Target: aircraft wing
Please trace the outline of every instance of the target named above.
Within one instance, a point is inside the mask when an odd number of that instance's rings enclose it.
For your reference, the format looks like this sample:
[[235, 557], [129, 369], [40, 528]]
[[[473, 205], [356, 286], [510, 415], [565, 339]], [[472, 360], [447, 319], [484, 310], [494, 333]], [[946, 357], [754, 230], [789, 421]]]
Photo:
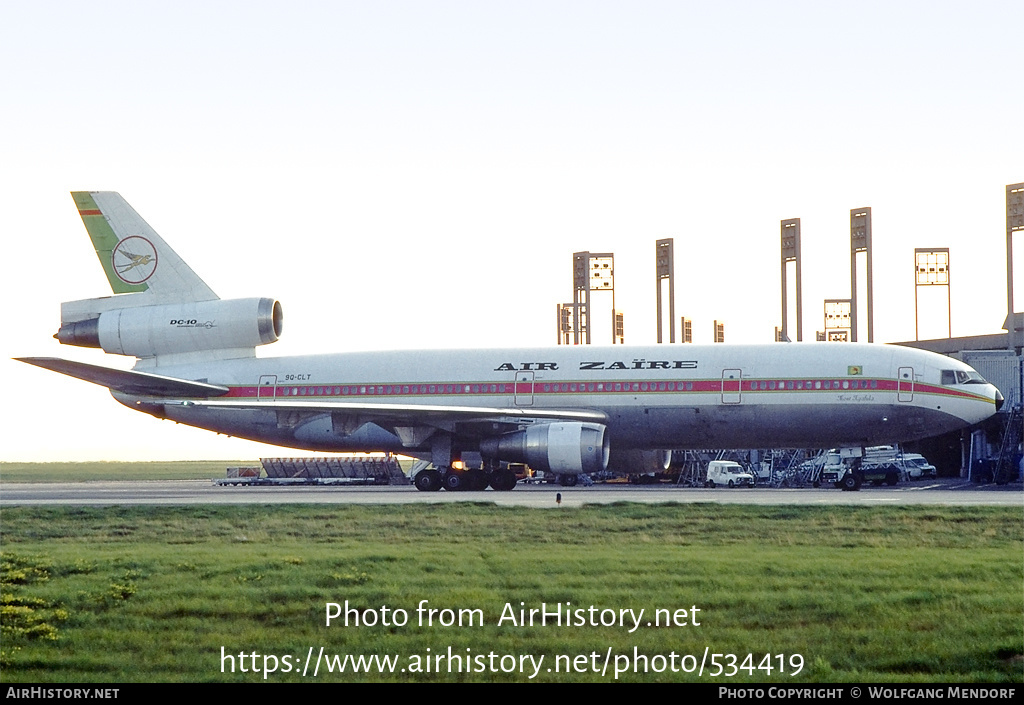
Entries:
[[154, 402], [170, 405], [190, 406], [217, 409], [233, 409], [266, 410], [312, 414], [323, 413], [362, 418], [383, 425], [427, 425], [438, 428], [446, 428], [450, 423], [476, 421], [503, 423], [517, 423], [530, 420], [559, 420], [607, 423], [608, 417], [604, 412], [590, 409], [543, 409], [516, 407], [489, 407], [442, 405], [363, 403], [320, 401], [242, 400], [201, 400], [167, 399]]
[[112, 390], [134, 395], [183, 397], [204, 396], [222, 396], [230, 391], [227, 387], [201, 382], [180, 379], [146, 372], [123, 370], [50, 357], [13, 358], [20, 361], [106, 387]]
[[488, 436], [516, 429], [525, 423], [552, 421], [608, 422], [607, 414], [591, 409], [542, 409], [525, 407], [493, 407], [417, 404], [356, 403], [347, 401], [310, 400], [292, 401], [257, 399], [215, 399], [230, 392], [229, 387], [132, 370], [127, 371], [56, 358], [15, 358], [14, 359], [106, 387], [114, 391], [148, 398], [137, 400], [140, 405], [173, 406], [222, 410], [252, 410], [271, 411], [292, 417], [293, 421], [328, 414], [349, 433], [370, 422], [397, 434], [406, 446], [415, 447], [437, 430]]
[[609, 420], [605, 413], [590, 409], [528, 409], [513, 407], [484, 407], [441, 405], [362, 403], [319, 401], [225, 400], [195, 400], [169, 399], [154, 401], [158, 404], [221, 410], [258, 410], [275, 412], [280, 419], [296, 423], [302, 419], [329, 414], [333, 425], [348, 435], [368, 424], [373, 424], [396, 435], [404, 447], [412, 449], [419, 448], [437, 431], [484, 438], [518, 430], [525, 424], [551, 422], [558, 420], [588, 422], [605, 424]]

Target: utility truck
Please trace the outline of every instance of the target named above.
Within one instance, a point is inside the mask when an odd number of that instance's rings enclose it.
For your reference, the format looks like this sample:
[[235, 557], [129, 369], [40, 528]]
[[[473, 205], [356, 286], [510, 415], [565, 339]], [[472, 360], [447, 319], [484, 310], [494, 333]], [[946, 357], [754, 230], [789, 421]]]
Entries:
[[877, 486], [884, 484], [892, 486], [909, 477], [935, 477], [935, 469], [923, 456], [916, 454], [904, 454], [898, 446], [874, 446], [862, 449], [848, 448], [829, 452], [821, 471], [820, 482], [830, 482], [844, 491], [854, 491], [859, 489], [865, 481]]

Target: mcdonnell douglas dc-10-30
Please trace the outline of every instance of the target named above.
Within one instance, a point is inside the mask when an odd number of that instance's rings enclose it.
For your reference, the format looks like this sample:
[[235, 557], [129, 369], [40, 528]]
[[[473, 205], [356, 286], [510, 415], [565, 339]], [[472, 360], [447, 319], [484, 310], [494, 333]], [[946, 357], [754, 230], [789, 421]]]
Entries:
[[73, 192], [73, 198], [115, 295], [63, 303], [58, 341], [138, 358], [131, 371], [54, 358], [18, 358], [25, 362], [105, 386], [120, 403], [160, 418], [275, 445], [327, 452], [392, 452], [431, 461], [413, 480], [418, 489], [512, 489], [517, 479], [508, 464], [521, 462], [572, 483], [582, 474], [627, 467], [638, 458], [664, 457], [670, 448], [860, 448], [930, 437], [978, 423], [996, 412], [1003, 398], [970, 366], [945, 356], [899, 346], [837, 343], [748, 345], [560, 346], [556, 348], [400, 351], [258, 358], [254, 348], [276, 341], [282, 332], [282, 305], [270, 298], [222, 300], [116, 192]]

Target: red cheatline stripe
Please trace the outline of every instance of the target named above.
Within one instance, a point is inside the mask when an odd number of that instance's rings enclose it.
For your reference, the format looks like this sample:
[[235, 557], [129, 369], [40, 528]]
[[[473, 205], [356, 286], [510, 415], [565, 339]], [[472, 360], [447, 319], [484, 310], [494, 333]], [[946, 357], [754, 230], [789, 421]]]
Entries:
[[101, 210], [97, 209], [89, 209], [87, 210], [79, 210], [80, 216], [95, 215], [102, 215]]
[[[453, 392], [444, 391], [445, 384], [432, 393], [425, 389], [430, 385], [371, 385], [367, 384], [329, 385], [298, 385], [294, 384], [278, 385], [278, 398], [282, 398], [280, 388], [311, 390], [294, 396], [304, 398], [327, 397], [354, 397], [407, 396], [425, 397], [443, 395], [476, 396], [492, 396], [496, 394], [531, 394], [539, 396], [563, 394], [624, 394], [647, 393], [662, 394], [715, 393], [728, 392], [760, 395], [782, 393], [809, 393], [820, 395], [839, 392], [865, 394], [898, 391], [899, 383], [895, 380], [868, 380], [877, 382], [877, 388], [839, 389], [812, 389], [808, 386], [802, 389], [784, 389], [768, 390], [740, 388], [729, 379], [724, 387], [721, 379], [709, 380], [694, 380], [692, 389], [659, 390], [651, 389], [641, 391], [632, 387], [639, 382], [618, 382], [622, 389], [613, 391], [611, 386], [614, 382], [604, 382], [605, 389], [600, 391], [581, 389], [577, 392], [562, 391], [560, 383], [546, 383], [550, 390], [544, 390], [543, 383], [503, 383], [502, 391], [492, 392], [489, 388], [490, 384], [480, 384], [480, 391], [466, 391], [465, 386], [473, 386], [480, 383], [452, 383]], [[983, 400], [985, 398], [961, 390], [917, 383], [912, 393], [940, 395]], [[225, 397], [258, 397], [260, 388], [248, 386], [233, 387]], [[419, 386], [418, 392], [401, 392], [403, 386]], [[337, 388], [340, 392], [343, 386], [351, 391], [338, 394], [333, 391]], [[384, 389], [390, 387], [392, 391], [377, 391], [377, 387]], [[590, 383], [576, 382], [581, 387]], [[647, 382], [652, 386], [659, 382]], [[323, 390], [316, 394], [313, 389]], [[909, 393], [912, 389], [900, 390]]]
[[[808, 393], [820, 394], [837, 393], [873, 393], [898, 390], [896, 380], [863, 380], [877, 385], [873, 388], [864, 387], [841, 389], [838, 385], [827, 388], [812, 388], [812, 383], [826, 381], [835, 385], [838, 380], [801, 380], [802, 389], [775, 388], [765, 389], [754, 388], [761, 380], [743, 381], [752, 386], [740, 386], [740, 380], [714, 380], [670, 381], [667, 389], [658, 389], [659, 381], [549, 383], [502, 383], [498, 392], [488, 388], [498, 383], [453, 383], [437, 384], [434, 392], [427, 392], [427, 384], [411, 385], [347, 384], [320, 385], [278, 384], [278, 389], [300, 389], [304, 392], [294, 395], [301, 397], [330, 396], [386, 396], [481, 395], [486, 396], [509, 393], [542, 395], [575, 394], [621, 394], [652, 393], [656, 394], [741, 392], [749, 394]], [[963, 396], [969, 396], [960, 391], [918, 384], [915, 392]], [[258, 396], [260, 388], [242, 385], [231, 389], [227, 397], [249, 397]], [[418, 387], [417, 391], [402, 391], [409, 386]], [[454, 387], [451, 391], [445, 391], [447, 386]], [[603, 388], [588, 388], [600, 384]], [[685, 391], [681, 388], [684, 383], [687, 387]], [[467, 389], [479, 386], [478, 390]]]

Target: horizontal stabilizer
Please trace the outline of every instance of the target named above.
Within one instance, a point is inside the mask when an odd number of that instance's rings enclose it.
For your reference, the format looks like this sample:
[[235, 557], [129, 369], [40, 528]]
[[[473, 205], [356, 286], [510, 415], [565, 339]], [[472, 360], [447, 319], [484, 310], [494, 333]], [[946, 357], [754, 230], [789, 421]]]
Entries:
[[229, 392], [227, 387], [188, 380], [180, 379], [144, 372], [115, 369], [57, 358], [40, 357], [16, 358], [16, 360], [54, 371], [103, 386], [112, 390], [129, 394], [174, 397], [201, 397], [220, 396]]

